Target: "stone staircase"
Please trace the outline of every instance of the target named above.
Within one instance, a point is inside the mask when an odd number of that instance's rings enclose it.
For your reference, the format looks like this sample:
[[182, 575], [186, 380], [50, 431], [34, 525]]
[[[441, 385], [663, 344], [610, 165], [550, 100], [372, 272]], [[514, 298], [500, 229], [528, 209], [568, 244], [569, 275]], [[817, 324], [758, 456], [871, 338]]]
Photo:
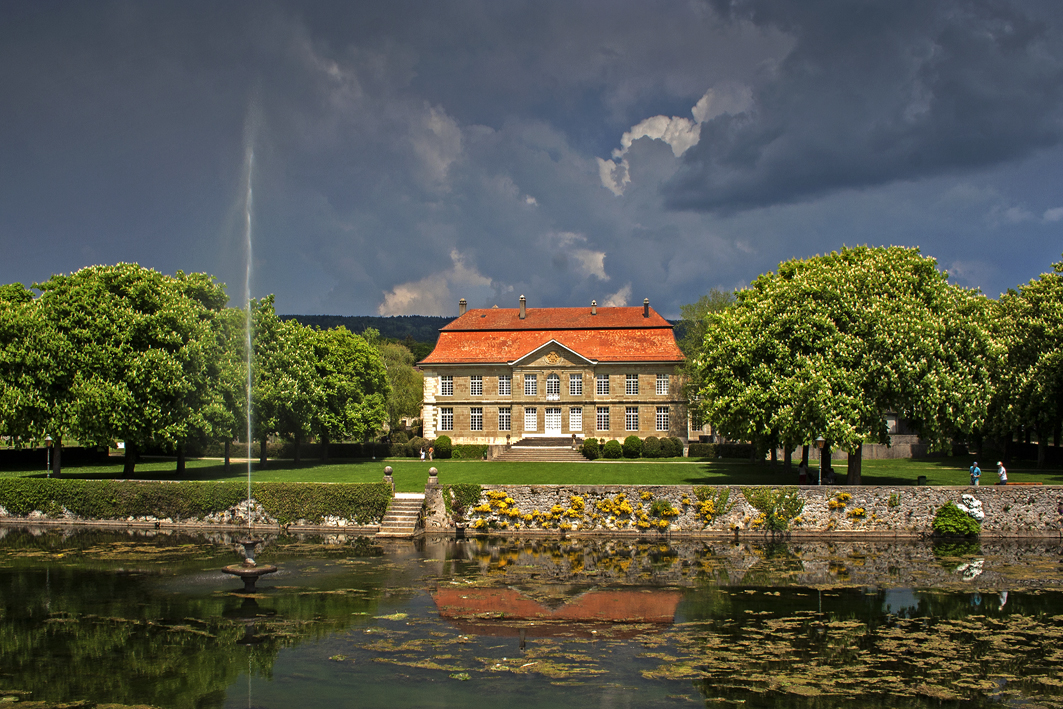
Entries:
[[[571, 437], [559, 438], [525, 438], [511, 445], [509, 449], [496, 456], [491, 460], [503, 462], [587, 462], [586, 458], [577, 450], [573, 450]], [[577, 446], [582, 444], [582, 440], [576, 439]]]
[[375, 536], [379, 538], [410, 538], [414, 536], [417, 530], [418, 517], [425, 498], [424, 493], [395, 493], [390, 505], [380, 525], [379, 531]]

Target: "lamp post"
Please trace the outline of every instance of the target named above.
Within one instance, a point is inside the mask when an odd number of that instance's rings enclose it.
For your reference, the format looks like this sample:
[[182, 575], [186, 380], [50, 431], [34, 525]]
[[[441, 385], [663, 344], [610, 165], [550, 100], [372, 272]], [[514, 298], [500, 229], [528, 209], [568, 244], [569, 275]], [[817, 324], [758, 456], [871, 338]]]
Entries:
[[815, 441], [820, 451], [820, 463], [818, 475], [817, 485], [822, 485], [823, 469], [824, 466], [823, 453], [826, 441], [821, 435]]
[[51, 476], [51, 464], [50, 453], [53, 441], [50, 435], [46, 435], [44, 441], [46, 445], [46, 475], [49, 479]]

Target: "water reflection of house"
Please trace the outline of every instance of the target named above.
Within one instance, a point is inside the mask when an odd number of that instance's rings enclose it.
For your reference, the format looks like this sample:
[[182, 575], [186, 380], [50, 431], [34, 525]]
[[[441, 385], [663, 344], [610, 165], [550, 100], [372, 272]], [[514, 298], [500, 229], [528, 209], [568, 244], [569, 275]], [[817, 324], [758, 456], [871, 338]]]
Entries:
[[625, 629], [624, 625], [668, 625], [673, 623], [682, 592], [677, 590], [646, 589], [592, 590], [573, 596], [557, 596], [539, 600], [517, 589], [498, 588], [439, 587], [433, 595], [440, 616], [449, 620], [461, 631], [476, 635], [516, 636], [523, 631], [530, 637], [544, 637], [558, 635], [588, 637], [605, 627], [610, 629], [612, 637], [630, 637], [647, 631], [645, 627]]

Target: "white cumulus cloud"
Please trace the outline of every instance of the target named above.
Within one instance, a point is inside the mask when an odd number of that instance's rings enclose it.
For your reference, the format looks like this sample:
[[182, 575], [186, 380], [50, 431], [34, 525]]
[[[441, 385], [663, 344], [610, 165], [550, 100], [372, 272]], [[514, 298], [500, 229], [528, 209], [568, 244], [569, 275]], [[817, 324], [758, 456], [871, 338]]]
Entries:
[[662, 141], [669, 145], [675, 157], [680, 157], [699, 142], [701, 124], [721, 115], [728, 114], [734, 115], [752, 108], [752, 90], [747, 86], [729, 84], [709, 89], [690, 110], [694, 120], [684, 117], [659, 115], [644, 119], [622, 135], [620, 148], [614, 149], [610, 160], [597, 159], [601, 184], [619, 197], [623, 193], [626, 185], [630, 183], [630, 167], [626, 156], [633, 143], [642, 138]]
[[627, 305], [632, 293], [632, 288], [630, 283], [629, 283], [613, 294], [607, 296], [603, 303], [603, 307], [623, 307]]
[[452, 267], [444, 271], [421, 279], [396, 285], [392, 290], [384, 293], [384, 300], [377, 308], [378, 315], [387, 316], [413, 314], [436, 315], [446, 316], [455, 314], [457, 300], [461, 297], [473, 296], [490, 290], [492, 283], [491, 279], [479, 273], [477, 269], [466, 264], [463, 256], [456, 250], [451, 250]]

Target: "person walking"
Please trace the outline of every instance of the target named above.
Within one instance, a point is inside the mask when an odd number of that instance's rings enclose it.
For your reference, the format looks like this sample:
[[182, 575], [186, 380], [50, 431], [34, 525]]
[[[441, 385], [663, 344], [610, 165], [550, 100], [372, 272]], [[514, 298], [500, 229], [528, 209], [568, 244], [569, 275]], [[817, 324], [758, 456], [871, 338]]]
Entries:
[[1003, 465], [1002, 461], [998, 461], [997, 465], [998, 467], [997, 472], [999, 480], [997, 485], [1007, 485], [1007, 471]]
[[428, 450], [428, 457], [429, 461], [433, 461], [434, 459], [434, 446], [430, 446]]
[[980, 481], [981, 471], [978, 466], [977, 461], [974, 461], [970, 468], [971, 486], [980, 486]]
[[425, 462], [426, 454], [424, 446], [423, 445], [420, 449], [420, 458], [421, 462]]

